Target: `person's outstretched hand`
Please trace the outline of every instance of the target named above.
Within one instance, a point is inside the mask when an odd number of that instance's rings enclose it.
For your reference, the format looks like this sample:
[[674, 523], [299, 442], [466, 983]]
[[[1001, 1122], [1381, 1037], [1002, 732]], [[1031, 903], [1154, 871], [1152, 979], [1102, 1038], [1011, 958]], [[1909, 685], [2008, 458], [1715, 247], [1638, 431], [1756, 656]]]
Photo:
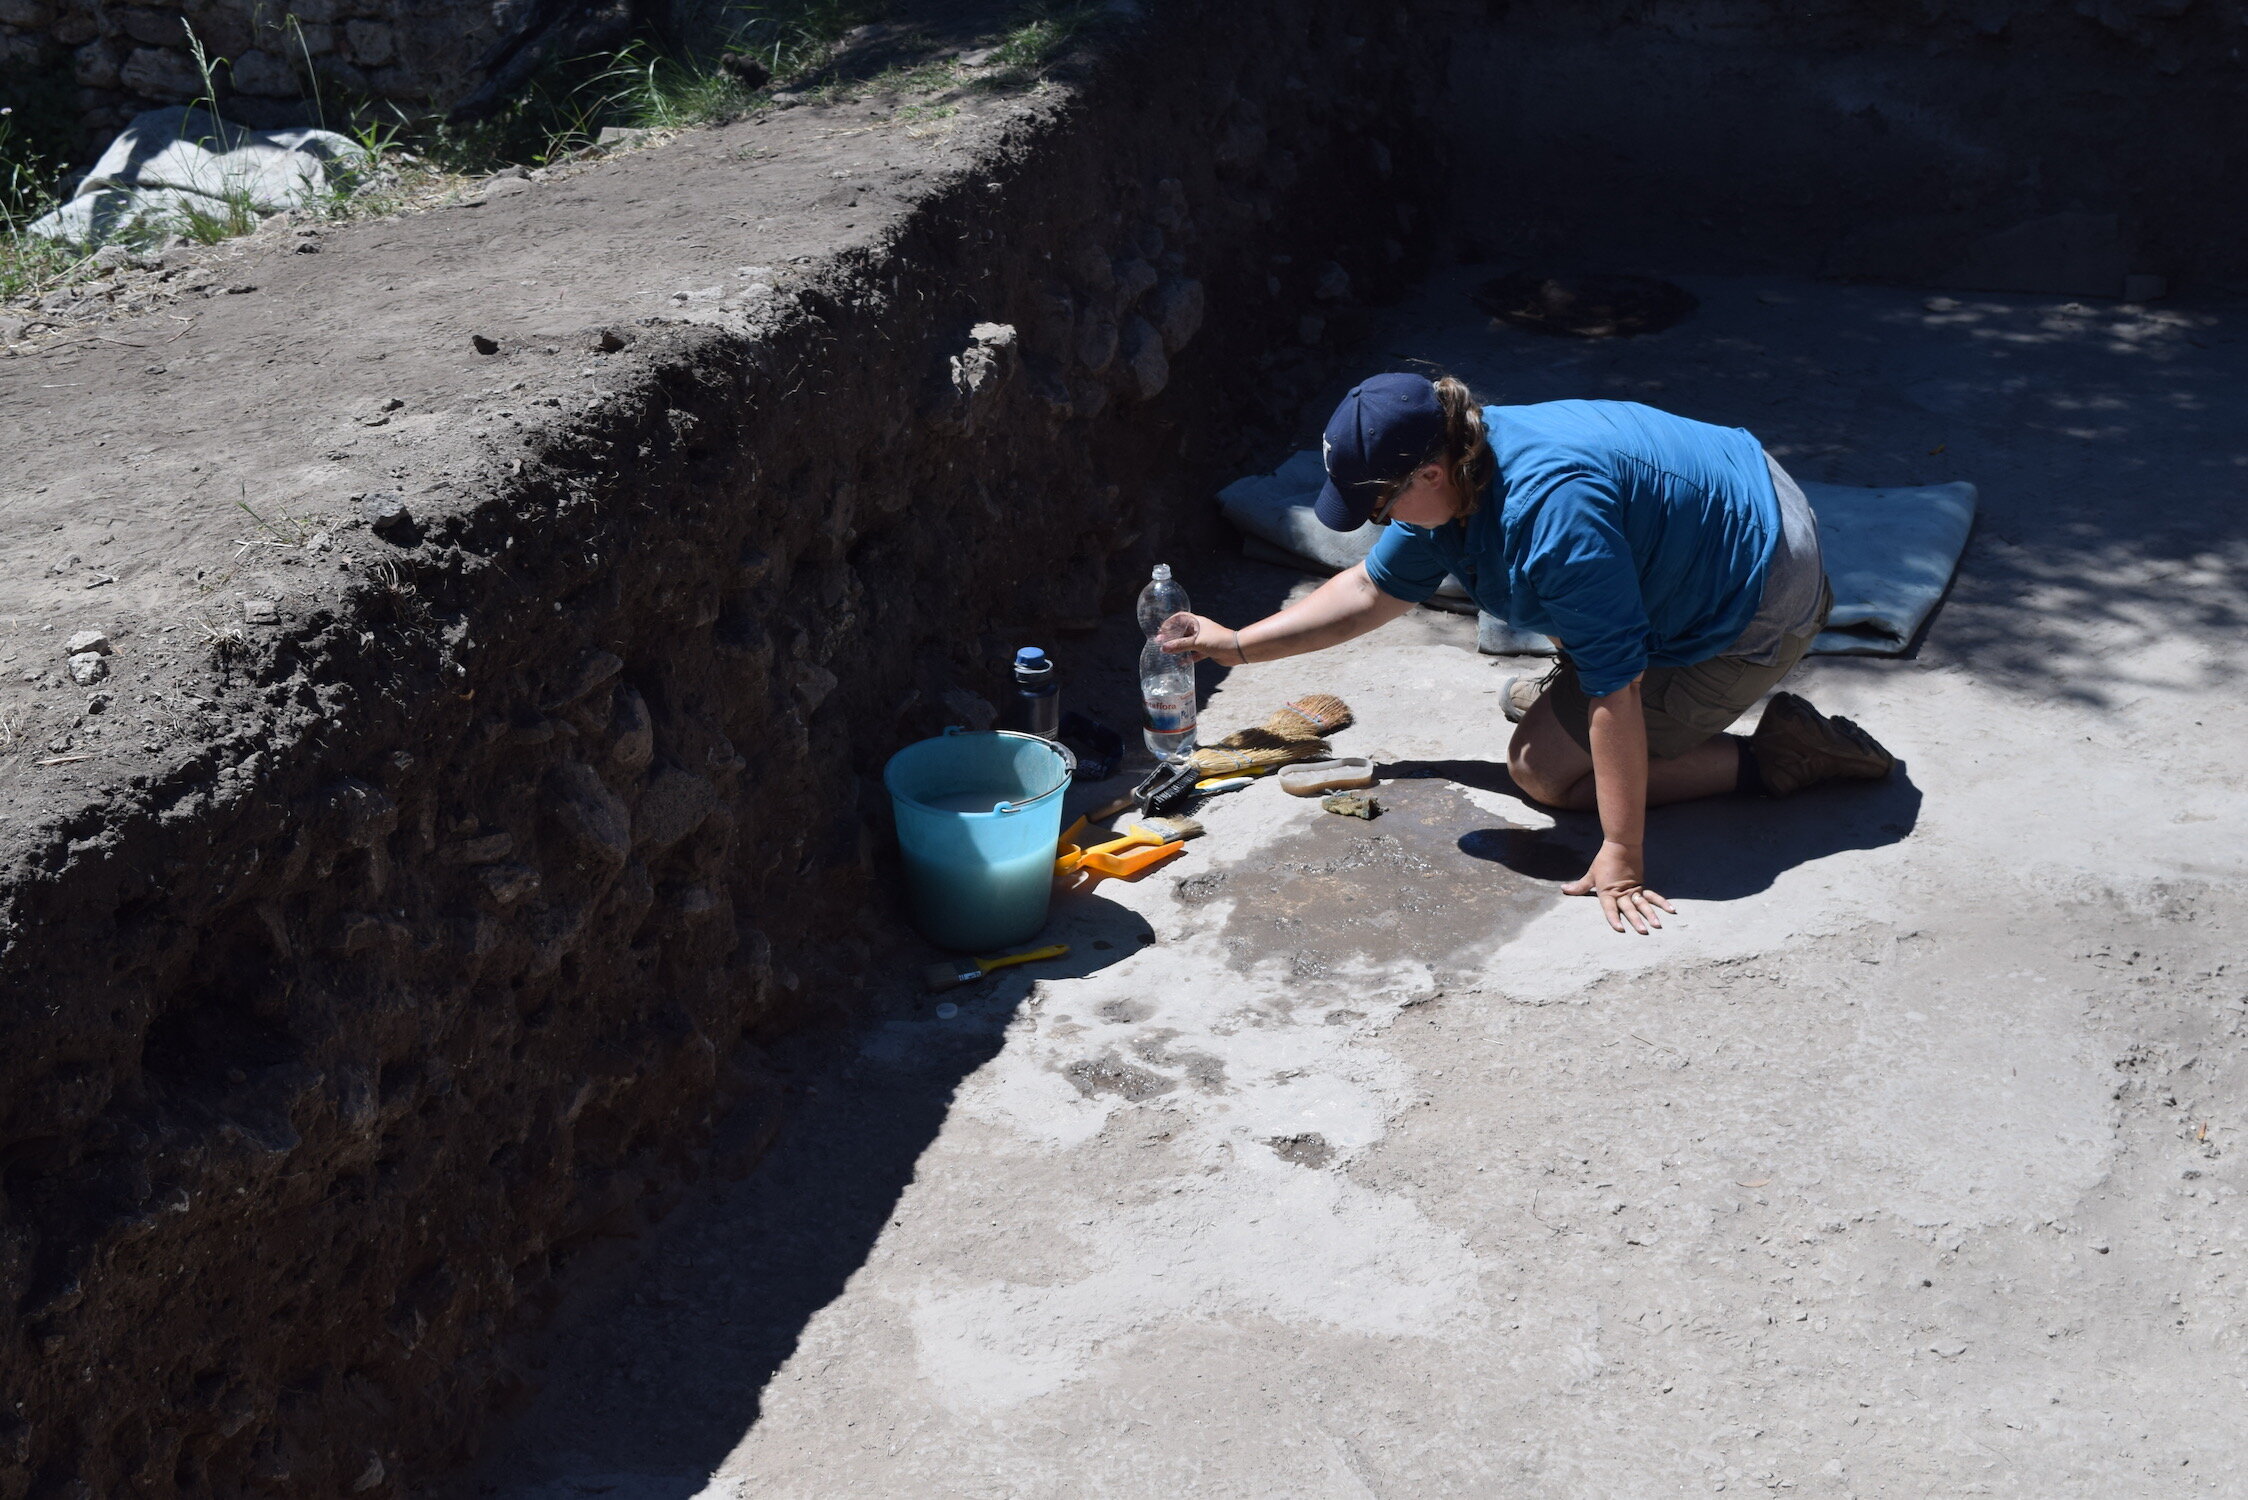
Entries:
[[1644, 935], [1663, 926], [1659, 912], [1675, 913], [1675, 908], [1663, 897], [1644, 885], [1640, 847], [1605, 841], [1584, 877], [1563, 887], [1563, 894], [1575, 896], [1597, 894], [1609, 925], [1618, 933], [1626, 931], [1627, 921], [1631, 930]]
[[1165, 651], [1186, 656], [1190, 662], [1208, 659], [1227, 666], [1242, 665], [1246, 659], [1239, 649], [1238, 631], [1205, 617], [1182, 612], [1167, 618], [1159, 629], [1157, 638]]

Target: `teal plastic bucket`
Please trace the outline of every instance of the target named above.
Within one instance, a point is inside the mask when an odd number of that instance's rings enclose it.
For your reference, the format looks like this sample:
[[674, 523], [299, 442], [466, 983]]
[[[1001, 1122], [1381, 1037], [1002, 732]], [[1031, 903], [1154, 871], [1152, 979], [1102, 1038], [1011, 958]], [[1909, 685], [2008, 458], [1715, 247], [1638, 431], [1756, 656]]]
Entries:
[[1047, 918], [1064, 793], [1075, 765], [1067, 749], [1041, 738], [1011, 731], [967, 732], [956, 728], [898, 751], [885, 766], [884, 783], [892, 799], [914, 924], [934, 942], [957, 950], [988, 952], [1019, 943], [1037, 933]]

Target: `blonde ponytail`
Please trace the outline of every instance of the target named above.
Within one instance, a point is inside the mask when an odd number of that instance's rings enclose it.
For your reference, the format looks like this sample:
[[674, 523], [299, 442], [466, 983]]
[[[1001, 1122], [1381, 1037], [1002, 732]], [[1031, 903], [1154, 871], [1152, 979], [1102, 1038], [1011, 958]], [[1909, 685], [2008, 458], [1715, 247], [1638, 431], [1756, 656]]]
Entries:
[[1495, 473], [1495, 456], [1488, 442], [1482, 406], [1464, 382], [1447, 374], [1432, 381], [1446, 423], [1442, 452], [1434, 460], [1447, 465], [1465, 497], [1461, 517], [1473, 514], [1479, 506], [1481, 495]]

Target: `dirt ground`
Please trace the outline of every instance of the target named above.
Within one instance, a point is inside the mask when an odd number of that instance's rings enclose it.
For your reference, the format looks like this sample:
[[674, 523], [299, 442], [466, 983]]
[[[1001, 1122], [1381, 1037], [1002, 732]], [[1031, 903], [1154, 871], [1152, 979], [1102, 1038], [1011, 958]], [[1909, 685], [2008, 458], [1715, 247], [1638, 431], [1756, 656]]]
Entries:
[[[840, 1056], [806, 1052], [790, 1085], [802, 1108], [761, 1170], [680, 1213], [624, 1279], [585, 1298], [552, 1348], [544, 1391], [473, 1487], [506, 1500], [752, 1496], [1648, 1496], [1771, 1492], [1864, 1497], [2234, 1494], [2243, 1489], [2240, 1182], [2248, 802], [2242, 795], [2243, 401], [2248, 399], [2248, 316], [2238, 306], [1953, 296], [1764, 279], [1694, 279], [1702, 312], [1664, 336], [1589, 346], [1488, 330], [1464, 306], [1464, 272], [1393, 316], [1370, 358], [1445, 363], [1501, 401], [1616, 395], [1748, 427], [1804, 477], [1854, 484], [1973, 479], [1985, 507], [1953, 594], [1907, 660], [1816, 659], [1792, 685], [1882, 737], [1903, 762], [1888, 784], [1662, 810], [1650, 819], [1651, 879], [1681, 910], [1659, 937], [1618, 937], [1557, 890], [1594, 844], [1586, 819], [1542, 815], [1508, 789], [1496, 689], [1514, 664], [1475, 655], [1469, 621], [1423, 613], [1331, 654], [1214, 675], [1205, 724], [1220, 732], [1310, 688], [1342, 693], [1360, 714], [1341, 744], [1384, 763], [1388, 816], [1362, 826], [1259, 786], [1207, 808], [1208, 835], [1165, 877], [1064, 902], [1050, 931], [1074, 956], [958, 994], [954, 1018], [898, 983], [885, 1021]], [[1172, 560], [1205, 612], [1246, 621], [1302, 582], [1216, 553]], [[1075, 698], [1122, 714], [1128, 621], [1073, 652]]]
[[[250, 730], [260, 706], [230, 700], [214, 671], [237, 641], [251, 648], [299, 633], [353, 591], [396, 583], [381, 571], [394, 549], [368, 533], [368, 496], [402, 498], [421, 524], [463, 509], [524, 462], [526, 434], [564, 429], [641, 385], [652, 367], [633, 350], [643, 320], [712, 323], [743, 331], [771, 324], [826, 258], [878, 245], [934, 176], [959, 167], [1036, 99], [969, 95], [938, 120], [915, 116], [912, 99], [880, 98], [768, 114], [539, 180], [501, 175], [447, 206], [392, 219], [319, 228], [276, 217], [247, 239], [169, 255], [157, 306], [36, 335], [0, 354], [0, 491], [11, 499], [0, 551], [0, 855], [42, 814], [161, 778], [210, 740]], [[113, 648], [95, 707], [69, 673], [63, 642], [87, 628], [105, 632]]]

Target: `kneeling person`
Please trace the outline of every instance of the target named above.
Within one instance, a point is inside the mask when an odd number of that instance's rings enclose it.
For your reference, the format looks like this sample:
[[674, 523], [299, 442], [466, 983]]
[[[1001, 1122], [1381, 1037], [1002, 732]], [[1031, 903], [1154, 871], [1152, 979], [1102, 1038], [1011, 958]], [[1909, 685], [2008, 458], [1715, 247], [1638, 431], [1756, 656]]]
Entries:
[[1894, 758], [1849, 720], [1824, 716], [1795, 694], [1775, 694], [1752, 737], [1723, 732], [1780, 681], [1809, 648], [1832, 608], [1814, 518], [1799, 488], [1747, 431], [1697, 422], [1634, 403], [1570, 400], [1526, 406], [1480, 406], [1459, 381], [1391, 373], [1352, 389], [1329, 421], [1324, 441], [1328, 480], [1316, 509], [1325, 526], [1350, 532], [1372, 520], [1386, 527], [1367, 558], [1297, 603], [1237, 632], [1197, 616], [1168, 648], [1237, 665], [1332, 646], [1400, 616], [1454, 575], [1486, 612], [1553, 638], [1561, 656], [1543, 682], [1509, 681], [1510, 773], [1526, 795], [1555, 807], [1599, 811], [1604, 844], [1570, 894], [1597, 894], [1611, 927], [1648, 932], [1672, 906], [1644, 884], [1643, 832], [1646, 807], [1736, 790], [1785, 795], [1827, 779], [1886, 777]]

